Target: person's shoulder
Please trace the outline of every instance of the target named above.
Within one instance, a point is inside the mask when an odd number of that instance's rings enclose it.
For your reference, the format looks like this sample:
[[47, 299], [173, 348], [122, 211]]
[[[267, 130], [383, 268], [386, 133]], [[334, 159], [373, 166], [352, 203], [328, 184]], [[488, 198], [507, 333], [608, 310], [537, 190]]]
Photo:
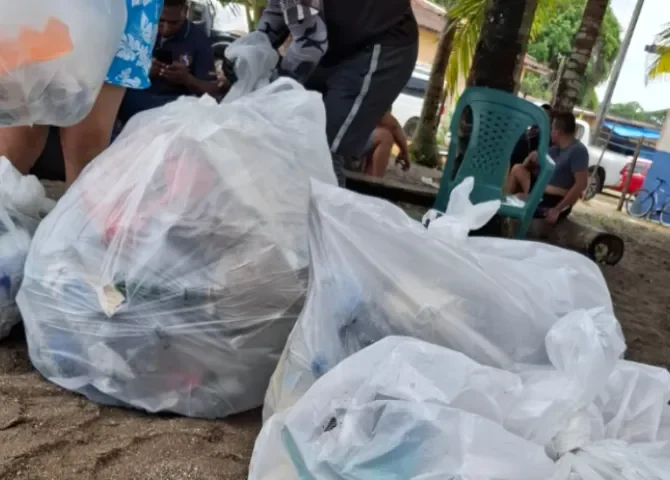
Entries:
[[578, 139], [575, 139], [575, 141], [572, 147], [573, 152], [574, 152], [580, 155], [584, 155], [588, 156], [589, 153], [586, 145]]
[[189, 20], [189, 26], [190, 34], [193, 38], [195, 40], [200, 42], [205, 41], [209, 42], [209, 37], [206, 32], [204, 27], [200, 25], [196, 24]]

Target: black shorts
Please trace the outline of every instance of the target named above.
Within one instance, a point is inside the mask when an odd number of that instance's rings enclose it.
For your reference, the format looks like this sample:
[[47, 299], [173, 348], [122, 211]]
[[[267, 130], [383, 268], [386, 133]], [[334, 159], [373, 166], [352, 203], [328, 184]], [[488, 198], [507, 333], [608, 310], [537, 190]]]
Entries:
[[[541, 201], [536, 210], [534, 214], [534, 218], [545, 218], [547, 211], [559, 205], [559, 203], [563, 200], [563, 196], [544, 193]], [[572, 207], [569, 207], [560, 213], [558, 219], [559, 221], [568, 217], [572, 210]], [[536, 183], [536, 178], [532, 176], [531, 181], [531, 190]]]
[[334, 168], [340, 184], [344, 183], [343, 167], [346, 159], [363, 155], [370, 136], [382, 117], [389, 109], [410, 78], [416, 63], [418, 51], [418, 43], [414, 42], [410, 45], [400, 46], [370, 45], [357, 53], [331, 66], [320, 66], [305, 84], [306, 88], [322, 93], [326, 110], [327, 122], [326, 132], [333, 156]]

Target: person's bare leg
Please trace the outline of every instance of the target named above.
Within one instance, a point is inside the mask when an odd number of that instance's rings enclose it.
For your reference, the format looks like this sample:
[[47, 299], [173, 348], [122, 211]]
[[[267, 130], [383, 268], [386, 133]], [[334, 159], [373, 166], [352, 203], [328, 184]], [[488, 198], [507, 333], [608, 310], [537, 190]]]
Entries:
[[121, 102], [125, 93], [125, 88], [104, 83], [93, 108], [86, 118], [76, 125], [61, 130], [61, 141], [65, 163], [66, 181], [68, 186], [72, 184], [87, 165], [92, 160], [108, 147], [110, 142], [113, 128]]
[[48, 132], [48, 127], [42, 126], [22, 126], [14, 127], [0, 128], [0, 156], [4, 156], [8, 158], [14, 166], [18, 170], [23, 174], [28, 174], [45, 148]]
[[373, 150], [371, 155], [371, 159], [367, 164], [365, 174], [378, 177], [383, 177], [386, 173], [394, 141], [390, 132], [383, 128], [376, 128], [373, 134]]
[[529, 194], [531, 179], [530, 173], [522, 164], [518, 164], [513, 166], [507, 177], [504, 190], [508, 194], [518, 194], [520, 193], [525, 195]]

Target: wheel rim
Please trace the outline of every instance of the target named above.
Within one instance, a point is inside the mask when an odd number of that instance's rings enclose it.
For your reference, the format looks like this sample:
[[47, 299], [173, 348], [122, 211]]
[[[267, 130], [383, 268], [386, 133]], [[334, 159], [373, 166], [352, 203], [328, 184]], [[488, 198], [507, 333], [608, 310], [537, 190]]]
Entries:
[[593, 253], [593, 260], [597, 263], [605, 263], [609, 255], [609, 247], [604, 243], [600, 243], [595, 245]]
[[646, 194], [634, 196], [627, 204], [627, 211], [631, 216], [641, 218], [646, 216], [652, 211], [654, 204], [654, 199], [652, 195], [648, 193], [644, 193]]
[[667, 202], [663, 207], [659, 215], [659, 220], [662, 225], [666, 227], [670, 227], [670, 202]]
[[595, 173], [590, 177], [588, 186], [586, 190], [586, 199], [591, 199], [595, 197], [597, 193], [599, 181], [597, 173]]
[[617, 238], [606, 235], [596, 240], [590, 253], [592, 258], [596, 263], [609, 265], [612, 266], [617, 264], [623, 258], [623, 243]]

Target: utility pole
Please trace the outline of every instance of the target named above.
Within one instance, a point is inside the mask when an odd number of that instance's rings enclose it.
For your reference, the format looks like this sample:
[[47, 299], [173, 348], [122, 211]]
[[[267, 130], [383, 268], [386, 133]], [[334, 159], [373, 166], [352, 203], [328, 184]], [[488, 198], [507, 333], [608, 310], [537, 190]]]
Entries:
[[618, 54], [611, 72], [606, 91], [598, 110], [595, 126], [592, 132], [591, 143], [595, 143], [602, 129], [605, 118], [609, 109], [613, 94], [628, 50], [645, 0], [637, 0], [637, 2], [623, 40]]

